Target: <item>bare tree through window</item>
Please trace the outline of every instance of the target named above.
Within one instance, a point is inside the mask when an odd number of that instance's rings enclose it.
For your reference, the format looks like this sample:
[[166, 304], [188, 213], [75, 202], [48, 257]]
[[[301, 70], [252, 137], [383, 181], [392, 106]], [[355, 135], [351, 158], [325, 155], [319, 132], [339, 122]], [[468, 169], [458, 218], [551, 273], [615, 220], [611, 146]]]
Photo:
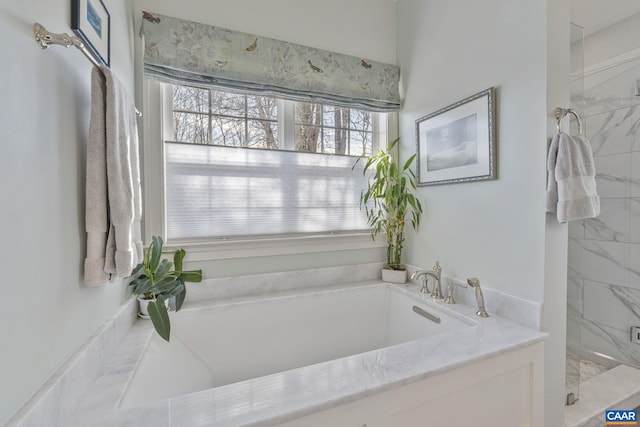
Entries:
[[295, 147], [296, 151], [311, 152], [319, 152], [319, 139], [321, 127], [321, 117], [322, 104], [304, 103], [296, 103], [295, 114], [296, 127], [295, 132]]
[[[278, 149], [285, 145], [278, 142], [278, 100], [273, 97], [235, 93], [219, 90], [174, 85], [172, 93], [173, 97], [174, 141], [182, 142], [266, 149]], [[293, 146], [296, 151], [357, 156], [366, 156], [373, 153], [373, 113], [348, 107], [324, 105], [316, 103], [295, 102], [293, 115], [295, 140]]]
[[278, 149], [277, 132], [277, 121], [278, 115], [277, 100], [272, 97], [256, 96], [230, 93], [223, 91], [182, 86], [173, 86], [174, 139], [180, 142], [274, 149]]
[[208, 115], [209, 107], [209, 91], [201, 89], [185, 86], [174, 86], [173, 94], [175, 141], [187, 141], [199, 144], [206, 144], [209, 140], [209, 119]]
[[373, 112], [343, 107], [297, 102], [295, 106], [295, 132], [296, 150], [301, 151], [359, 156], [371, 155], [373, 148]]

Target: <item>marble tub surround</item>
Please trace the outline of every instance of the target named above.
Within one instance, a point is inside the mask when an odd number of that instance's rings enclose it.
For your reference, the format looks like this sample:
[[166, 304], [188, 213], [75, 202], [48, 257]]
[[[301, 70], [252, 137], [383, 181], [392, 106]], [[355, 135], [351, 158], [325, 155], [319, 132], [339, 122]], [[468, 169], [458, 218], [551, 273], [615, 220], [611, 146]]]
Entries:
[[185, 302], [207, 301], [213, 299], [222, 299], [269, 294], [275, 292], [332, 285], [348, 282], [370, 281], [380, 279], [380, 269], [385, 265], [382, 263], [371, 263], [344, 266], [281, 272], [237, 276], [221, 278], [205, 279], [200, 283], [195, 284], [187, 283], [187, 294]]
[[[535, 344], [545, 339], [545, 334], [495, 315], [481, 320], [475, 314], [476, 307], [460, 304], [450, 306], [438, 303], [438, 308], [466, 318], [477, 325], [461, 330], [287, 371], [125, 409], [119, 409], [119, 399], [153, 331], [150, 323], [138, 321], [124, 339], [123, 343], [107, 362], [104, 372], [89, 389], [76, 411], [63, 425], [68, 426], [101, 426], [124, 425], [149, 426], [194, 426], [277, 425], [319, 411], [325, 410], [464, 366], [474, 362]], [[402, 290], [422, 300], [427, 304], [437, 304], [419, 293], [418, 285], [400, 285]], [[195, 304], [186, 303], [183, 310], [198, 310]], [[349, 286], [366, 286], [366, 282], [360, 282]], [[247, 297], [238, 297], [236, 301], [240, 302]], [[314, 291], [306, 288], [297, 292]], [[379, 284], [378, 279], [369, 284]]]
[[[539, 330], [541, 329], [542, 311], [542, 303], [535, 302], [500, 292], [490, 288], [481, 278], [479, 278], [482, 291], [484, 296], [486, 309], [490, 315], [494, 314], [505, 318], [527, 327]], [[454, 289], [454, 298], [457, 303], [476, 307], [476, 300], [473, 288], [463, 288], [456, 286]], [[443, 275], [441, 280], [443, 295], [447, 295], [446, 285], [449, 280], [462, 284], [466, 283], [466, 279], [454, 278]], [[409, 278], [416, 270], [426, 270], [409, 264], [407, 267]], [[417, 280], [410, 280], [413, 284], [421, 286], [421, 279]], [[432, 278], [428, 287], [431, 289], [432, 285]]]
[[136, 299], [130, 298], [116, 314], [106, 321], [68, 361], [63, 364], [45, 384], [18, 411], [8, 422], [6, 427], [36, 427], [61, 425], [63, 420], [67, 418], [75, 409], [87, 390], [96, 380], [101, 375], [104, 365], [121, 340], [129, 331], [136, 320], [138, 307]]
[[[137, 328], [143, 328], [146, 334], [143, 343], [150, 335], [147, 330], [149, 322], [136, 322], [138, 307], [136, 299], [131, 298], [87, 340], [85, 344], [63, 365], [51, 377], [16, 413], [7, 423], [7, 427], [37, 427], [61, 425], [62, 421], [72, 412], [90, 384], [97, 385], [93, 382], [106, 369], [120, 371], [119, 363], [106, 365], [107, 360], [120, 341], [135, 324]], [[188, 301], [200, 300], [223, 299], [296, 289], [302, 287], [327, 286], [342, 282], [348, 277], [355, 281], [379, 279], [381, 263], [346, 266], [216, 279], [209, 279], [193, 285], [189, 283]], [[99, 381], [101, 388], [107, 389], [122, 378], [103, 374]]]
[[580, 399], [573, 405], [565, 407], [565, 427], [600, 427], [604, 425], [604, 411], [608, 409], [633, 409], [640, 405], [640, 370], [629, 366], [620, 365], [590, 379], [580, 384]]
[[[83, 346], [9, 421], [8, 426], [77, 425], [139, 425], [139, 419], [147, 419], [148, 425], [168, 425], [168, 411], [171, 406], [174, 416], [180, 408], [191, 408], [197, 399], [191, 395], [149, 404], [129, 410], [117, 410], [117, 402], [153, 331], [150, 323], [136, 319], [137, 302], [132, 298], [86, 342]], [[282, 294], [344, 286], [345, 279], [358, 283], [379, 283], [381, 263], [366, 264], [205, 280], [202, 284], [190, 285], [186, 308], [194, 309], [222, 300], [226, 302], [276, 293]], [[497, 333], [495, 339], [470, 353], [470, 359], [485, 357], [495, 351], [499, 352], [541, 339], [542, 335], [499, 318], [512, 316], [513, 321], [538, 330], [537, 304], [493, 291], [483, 285], [487, 309], [492, 317], [484, 324], [492, 326], [488, 329]], [[373, 380], [373, 390], [382, 390], [392, 386], [381, 380], [360, 379], [368, 391], [354, 391], [349, 384], [341, 384], [349, 390], [331, 397], [329, 390], [323, 390], [326, 401], [308, 406], [308, 393], [301, 403], [295, 393], [289, 395], [280, 390], [278, 396], [305, 408], [304, 413], [331, 406], [337, 396], [340, 401], [357, 399], [361, 394], [370, 392], [369, 385]], [[204, 391], [204, 398], [227, 402], [222, 410], [235, 411], [236, 406], [245, 407], [247, 401], [240, 398], [246, 393], [242, 387], [250, 386], [263, 391], [265, 387], [274, 387], [273, 378], [233, 388], [238, 394], [221, 396], [218, 389]], [[455, 295], [459, 304], [444, 308], [457, 313], [467, 313], [476, 322], [473, 290], [456, 288]], [[445, 356], [432, 366], [436, 371], [419, 374], [423, 377], [466, 363], [456, 356], [449, 360]], [[318, 370], [311, 369], [301, 376], [285, 377], [286, 382], [307, 381], [306, 376], [320, 375]], [[410, 374], [396, 371], [389, 379], [390, 384], [397, 384], [393, 378], [414, 378]], [[366, 362], [367, 366], [376, 366], [374, 361], [354, 356], [357, 364]], [[250, 404], [259, 407], [260, 393], [255, 390]], [[400, 285], [409, 291], [419, 293], [417, 284]], [[286, 414], [283, 419], [291, 419], [292, 413], [286, 404], [281, 410]], [[503, 322], [508, 325], [502, 333], [495, 325]], [[343, 364], [330, 369], [349, 371]], [[409, 275], [418, 268], [408, 265]], [[446, 289], [447, 278], [443, 276], [443, 288]], [[181, 425], [176, 417], [172, 426]], [[388, 357], [387, 352], [376, 357]], [[481, 340], [476, 336], [473, 342]], [[282, 380], [281, 374], [275, 374]]]

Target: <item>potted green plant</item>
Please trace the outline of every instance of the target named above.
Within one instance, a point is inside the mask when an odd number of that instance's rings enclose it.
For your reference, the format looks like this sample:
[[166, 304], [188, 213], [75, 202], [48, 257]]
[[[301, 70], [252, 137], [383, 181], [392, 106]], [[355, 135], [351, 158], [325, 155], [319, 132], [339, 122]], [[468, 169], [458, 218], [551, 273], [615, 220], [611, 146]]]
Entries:
[[186, 251], [183, 249], [175, 250], [172, 262], [162, 257], [163, 239], [153, 235], [151, 245], [145, 250], [143, 262], [136, 266], [131, 275], [129, 285], [138, 299], [142, 316], [146, 312], [151, 320], [156, 331], [164, 340], [169, 341], [170, 333], [170, 322], [168, 312], [168, 301], [171, 297], [175, 297], [175, 310], [179, 311], [183, 304], [186, 294], [185, 282], [202, 282], [202, 270], [182, 271], [182, 265]]
[[396, 139], [390, 145], [387, 150], [382, 150], [368, 158], [363, 172], [366, 176], [368, 170], [372, 172], [366, 189], [361, 192], [360, 207], [365, 209], [369, 225], [372, 229], [373, 240], [379, 232], [384, 232], [387, 244], [386, 267], [382, 270], [383, 280], [398, 283], [406, 283], [406, 270], [401, 262], [403, 245], [405, 238], [405, 216], [410, 215], [412, 227], [417, 230], [423, 210], [420, 200], [414, 195], [416, 189], [415, 176], [411, 166], [415, 159], [415, 153], [406, 161], [403, 166], [399, 167], [391, 153], [393, 149], [400, 140]]

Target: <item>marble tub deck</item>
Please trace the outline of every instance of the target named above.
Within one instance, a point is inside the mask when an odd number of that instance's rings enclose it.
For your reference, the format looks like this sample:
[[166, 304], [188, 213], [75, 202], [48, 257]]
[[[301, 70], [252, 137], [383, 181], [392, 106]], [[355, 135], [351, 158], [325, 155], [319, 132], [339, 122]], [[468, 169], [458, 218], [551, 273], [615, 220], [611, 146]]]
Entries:
[[[118, 347], [108, 358], [102, 373], [87, 391], [74, 412], [62, 425], [68, 426], [186, 426], [234, 426], [238, 425], [267, 426], [275, 425], [429, 377], [542, 341], [548, 334], [522, 326], [492, 313], [489, 306], [491, 317], [482, 319], [475, 316], [476, 307], [461, 304], [449, 305], [432, 302], [430, 298], [420, 294], [417, 285], [402, 286], [408, 292], [457, 316], [461, 315], [477, 324], [473, 327], [292, 370], [180, 396], [125, 409], [118, 409], [119, 401], [154, 331], [150, 323], [142, 320], [136, 322]], [[334, 287], [357, 286], [380, 283], [378, 280]], [[191, 303], [182, 310], [197, 310], [204, 306]], [[225, 304], [248, 299], [243, 297], [220, 302]]]
[[633, 409], [640, 405], [640, 370], [626, 365], [619, 365], [584, 382], [580, 382], [580, 396], [578, 401], [573, 405], [565, 407], [565, 427], [601, 427], [605, 425], [604, 415], [606, 409]]

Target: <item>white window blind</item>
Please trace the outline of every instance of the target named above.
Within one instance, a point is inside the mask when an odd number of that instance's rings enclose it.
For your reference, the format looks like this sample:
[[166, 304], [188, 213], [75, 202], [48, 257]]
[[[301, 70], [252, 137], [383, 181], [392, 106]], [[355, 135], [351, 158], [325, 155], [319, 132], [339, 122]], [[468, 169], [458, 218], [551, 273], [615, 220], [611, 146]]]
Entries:
[[359, 195], [367, 182], [362, 173], [364, 161], [357, 162], [355, 157], [287, 151], [252, 149], [209, 145], [200, 145], [165, 142], [165, 193], [167, 238], [171, 240], [180, 240], [270, 235], [343, 232], [368, 229], [366, 215], [359, 208]]

